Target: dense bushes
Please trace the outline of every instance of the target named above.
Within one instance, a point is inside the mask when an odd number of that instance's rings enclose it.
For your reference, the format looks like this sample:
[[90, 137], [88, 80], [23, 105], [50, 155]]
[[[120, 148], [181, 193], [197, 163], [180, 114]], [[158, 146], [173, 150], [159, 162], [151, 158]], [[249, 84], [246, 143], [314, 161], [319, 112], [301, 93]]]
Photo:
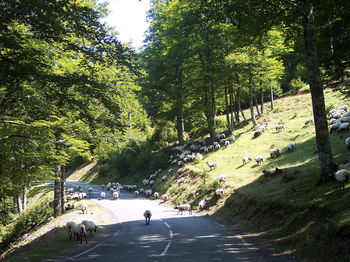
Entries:
[[47, 221], [49, 217], [53, 214], [53, 209], [46, 200], [41, 201], [28, 209], [28, 210], [19, 215], [14, 224], [10, 225], [7, 230], [3, 237], [3, 241], [1, 244], [1, 249], [8, 247], [11, 243], [15, 242], [18, 238], [29, 232], [35, 228], [39, 225]]

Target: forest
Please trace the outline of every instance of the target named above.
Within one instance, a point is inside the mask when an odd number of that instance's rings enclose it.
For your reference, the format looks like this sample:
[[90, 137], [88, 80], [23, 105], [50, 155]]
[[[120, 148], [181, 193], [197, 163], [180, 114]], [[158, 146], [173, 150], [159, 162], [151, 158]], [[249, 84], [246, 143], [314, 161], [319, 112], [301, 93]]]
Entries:
[[[334, 161], [330, 144], [326, 108], [323, 91], [326, 86], [335, 89], [349, 84], [350, 1], [304, 0], [152, 0], [148, 16], [150, 24], [142, 51], [136, 51], [132, 46], [119, 42], [117, 33], [101, 21], [108, 14], [108, 4], [93, 0], [6, 0], [1, 2], [0, 15], [0, 153], [0, 224], [7, 225], [15, 214], [25, 211], [28, 188], [35, 182], [50, 179], [54, 180], [53, 216], [64, 214], [66, 171], [93, 160], [109, 164], [99, 171], [101, 176], [115, 173], [125, 178], [135, 174], [146, 174], [158, 167], [166, 168], [171, 146], [206, 136], [215, 137], [218, 129], [233, 132], [243, 121], [254, 127], [258, 125], [258, 117], [264, 116], [264, 102], [269, 101], [273, 109], [274, 98], [296, 94], [301, 90], [309, 91], [311, 95], [318, 157], [320, 170], [319, 184], [329, 181], [334, 172]], [[349, 96], [349, 87], [342, 90]], [[243, 109], [249, 109], [249, 115], [243, 113]]]

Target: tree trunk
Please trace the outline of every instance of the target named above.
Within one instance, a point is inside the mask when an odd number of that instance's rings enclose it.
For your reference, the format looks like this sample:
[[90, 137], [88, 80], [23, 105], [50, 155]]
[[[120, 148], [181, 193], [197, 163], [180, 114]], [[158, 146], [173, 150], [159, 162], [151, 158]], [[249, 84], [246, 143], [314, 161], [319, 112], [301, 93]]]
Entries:
[[252, 87], [253, 97], [257, 112], [258, 115], [261, 116], [260, 109], [259, 111], [259, 106], [255, 91], [255, 89], [256, 88]]
[[264, 114], [264, 95], [263, 88], [260, 88], [261, 96], [261, 114]]
[[233, 88], [231, 87], [230, 86], [229, 91], [230, 105], [231, 121], [231, 129], [229, 130], [233, 131], [235, 129], [234, 116], [234, 107], [233, 92]]
[[274, 103], [273, 88], [271, 84], [270, 88], [271, 94], [271, 110], [275, 109], [274, 108]]
[[56, 217], [62, 214], [61, 211], [62, 210], [61, 207], [62, 204], [61, 199], [61, 181], [62, 165], [60, 164], [56, 164], [55, 167], [55, 172], [54, 191], [54, 217]]
[[242, 109], [241, 110], [241, 105], [240, 92], [240, 88], [238, 88], [237, 91], [238, 107], [238, 116], [240, 111], [241, 112], [243, 119], [246, 120], [245, 116]]
[[314, 9], [313, 5], [309, 3], [304, 8], [303, 18], [304, 40], [306, 55], [306, 62], [310, 88], [311, 93], [316, 135], [316, 140], [321, 172], [320, 176], [319, 183], [327, 181], [331, 178], [334, 166], [333, 158], [331, 149], [327, 122], [324, 98], [323, 87], [320, 75], [318, 56], [317, 52], [316, 29], [314, 22]]
[[228, 103], [228, 89], [226, 85], [225, 86], [225, 100], [226, 114], [227, 128], [231, 131], [232, 131], [230, 121], [230, 115]]
[[16, 195], [17, 207], [17, 209], [18, 213], [22, 213], [23, 212], [22, 201], [21, 197], [20, 195]]
[[207, 86], [205, 92], [205, 103], [204, 108], [205, 106], [205, 112], [207, 123], [209, 133], [211, 138], [215, 139], [215, 132], [214, 121], [212, 111], [213, 108], [211, 104], [212, 103], [211, 94], [211, 90], [210, 86]]
[[251, 119], [254, 127], [255, 125], [256, 127], [257, 123], [255, 117], [253, 105], [253, 92], [252, 81], [252, 77], [251, 70], [249, 70], [249, 104], [251, 116]]
[[182, 145], [184, 144], [184, 123], [183, 108], [184, 102], [182, 86], [182, 73], [179, 67], [178, 65], [176, 68], [176, 113], [177, 111], [176, 124], [178, 140], [179, 144]]
[[65, 166], [62, 166], [61, 179], [61, 187], [60, 185], [61, 191], [61, 196], [60, 194], [61, 202], [61, 214], [64, 214], [65, 212], [65, 191], [66, 183], [65, 170]]
[[22, 205], [23, 211], [26, 211], [27, 207], [27, 196], [28, 190], [26, 186], [25, 185], [23, 192], [23, 201]]

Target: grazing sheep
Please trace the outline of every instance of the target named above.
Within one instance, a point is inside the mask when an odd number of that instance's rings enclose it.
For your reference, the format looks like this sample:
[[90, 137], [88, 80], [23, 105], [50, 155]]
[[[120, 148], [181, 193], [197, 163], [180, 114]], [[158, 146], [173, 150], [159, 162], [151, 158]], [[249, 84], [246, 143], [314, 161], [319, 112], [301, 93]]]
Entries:
[[184, 162], [182, 161], [178, 161], [177, 164], [179, 166], [183, 166], [184, 164]]
[[211, 171], [212, 169], [217, 167], [217, 163], [215, 162], [206, 162], [206, 163], [210, 169]]
[[93, 230], [96, 234], [97, 228], [97, 227], [95, 223], [93, 221], [83, 220], [82, 223], [83, 224], [85, 225], [86, 231], [87, 232], [89, 232], [89, 236], [93, 236]]
[[295, 144], [293, 143], [288, 143], [286, 147], [288, 152], [290, 151], [294, 151], [295, 147]]
[[183, 211], [188, 211], [190, 215], [191, 214], [192, 216], [192, 209], [190, 204], [181, 204], [183, 205], [178, 205], [174, 207], [174, 209], [178, 209], [178, 211], [177, 216], [181, 211], [181, 216], [183, 213]]
[[270, 152], [270, 157], [273, 158], [277, 157], [281, 155], [281, 152], [279, 148], [277, 147], [275, 148], [273, 148]]
[[336, 172], [334, 176], [336, 180], [340, 183], [340, 189], [344, 189], [345, 187], [345, 183], [348, 182], [350, 175], [350, 171], [346, 169], [341, 169]]
[[139, 191], [137, 190], [135, 190], [134, 193], [137, 197], [139, 195]]
[[232, 136], [227, 139], [230, 143], [231, 143], [236, 141], [236, 137], [234, 136]]
[[101, 194], [100, 194], [102, 199], [104, 199], [106, 195], [105, 192], [101, 192]]
[[253, 138], [257, 138], [258, 137], [262, 134], [263, 130], [264, 129], [257, 129], [254, 133], [254, 134]]
[[347, 131], [349, 130], [349, 122], [344, 122], [346, 123], [341, 123], [340, 127], [338, 128], [338, 132]]
[[226, 182], [226, 175], [220, 175], [215, 179], [217, 180], [221, 183], [222, 182]]
[[255, 156], [255, 160], [259, 166], [260, 165], [264, 162], [264, 157], [262, 156], [257, 156], [256, 158]]
[[81, 224], [76, 225], [75, 229], [75, 233], [78, 241], [79, 239], [80, 241], [81, 245], [82, 243], [83, 237], [85, 237], [86, 239], [86, 243], [87, 245], [87, 235], [85, 225], [81, 223]]
[[330, 129], [330, 133], [333, 133], [331, 132], [336, 131], [337, 132], [341, 125], [341, 122], [337, 122], [333, 124]]
[[196, 153], [195, 157], [199, 159], [199, 160], [203, 160], [204, 156], [202, 154], [198, 153]]
[[252, 158], [248, 156], [244, 156], [242, 159], [243, 163], [243, 165], [248, 163], [248, 162], [252, 160]]
[[173, 173], [173, 169], [172, 168], [168, 170], [168, 173], [171, 174]]
[[276, 131], [281, 131], [285, 129], [284, 124], [278, 124], [276, 127]]
[[307, 120], [306, 118], [305, 125], [311, 124], [314, 124], [314, 120], [312, 118], [308, 118]]
[[204, 209], [205, 207], [206, 209], [207, 204], [207, 200], [206, 199], [202, 199], [199, 203], [198, 205], [200, 210]]
[[338, 121], [335, 119], [330, 119], [332, 120], [328, 121], [328, 125], [332, 125], [336, 123]]
[[348, 111], [346, 110], [350, 107], [348, 105], [344, 105], [340, 107], [339, 110], [343, 110]]
[[119, 197], [119, 192], [118, 191], [114, 191], [113, 193], [113, 197], [114, 199], [118, 199]]
[[150, 180], [149, 185], [152, 186], [154, 185], [155, 181], [154, 180]]
[[146, 190], [144, 191], [146, 196], [151, 196], [152, 194], [152, 189], [148, 189], [150, 190]]
[[224, 144], [226, 147], [230, 145], [230, 141], [229, 140], [225, 140]]
[[220, 144], [216, 144], [215, 146], [215, 150], [216, 148], [217, 150], [221, 148]]
[[73, 194], [74, 192], [74, 188], [68, 188], [68, 190], [67, 190], [69, 194]]
[[75, 235], [75, 230], [77, 225], [76, 223], [72, 221], [68, 221], [66, 224], [68, 236], [69, 236], [69, 239], [72, 239], [72, 236]]
[[184, 171], [185, 173], [185, 168], [179, 168], [177, 171], [178, 176], [179, 175], [183, 173]]
[[148, 185], [149, 184], [149, 180], [147, 179], [143, 179], [143, 182], [142, 182], [144, 186]]
[[162, 181], [166, 181], [168, 177], [165, 175], [162, 177]]
[[87, 212], [88, 208], [86, 203], [84, 203], [83, 205], [82, 203], [81, 209], [84, 215], [86, 213], [87, 215]]
[[161, 196], [164, 202], [168, 200], [169, 198], [167, 194], [164, 194]]
[[[346, 122], [350, 122], [350, 116], [345, 116], [345, 114], [341, 120], [339, 120], [343, 123]], [[350, 112], [348, 112], [349, 113], [350, 115]]]
[[183, 177], [177, 180], [178, 185], [179, 184], [186, 182], [185, 181], [185, 177]]
[[144, 213], [144, 216], [146, 221], [146, 225], [150, 224], [150, 220], [152, 215], [150, 210], [146, 210]]
[[345, 139], [345, 143], [349, 150], [350, 148], [350, 137], [348, 137]]
[[215, 194], [220, 197], [222, 197], [224, 194], [224, 189], [220, 188], [218, 189], [216, 189]]
[[159, 198], [159, 194], [160, 193], [156, 192], [155, 191], [154, 196], [156, 199]]

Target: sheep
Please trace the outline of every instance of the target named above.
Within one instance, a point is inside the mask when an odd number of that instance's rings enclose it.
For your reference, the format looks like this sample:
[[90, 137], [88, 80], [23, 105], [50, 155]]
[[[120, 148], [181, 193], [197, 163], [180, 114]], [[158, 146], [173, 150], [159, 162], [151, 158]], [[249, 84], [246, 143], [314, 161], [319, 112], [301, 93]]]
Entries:
[[139, 195], [139, 191], [137, 190], [135, 190], [134, 193], [137, 197]]
[[75, 191], [77, 192], [81, 190], [81, 186], [79, 185], [75, 186], [74, 192]]
[[277, 130], [275, 131], [281, 131], [285, 129], [284, 124], [278, 124], [275, 129]]
[[330, 133], [332, 133], [334, 131], [338, 131], [339, 127], [340, 129], [341, 123], [342, 122], [337, 122], [333, 124], [330, 129]]
[[67, 201], [72, 200], [72, 195], [67, 195], [66, 197]]
[[161, 196], [164, 202], [168, 200], [169, 198], [167, 194], [164, 194]]
[[152, 189], [147, 190], [143, 191], [145, 192], [146, 196], [151, 196], [152, 194]]
[[93, 194], [93, 188], [90, 187], [88, 190], [89, 194]]
[[86, 229], [85, 225], [81, 223], [81, 224], [76, 225], [75, 229], [75, 233], [78, 241], [79, 239], [81, 244], [82, 244], [83, 237], [85, 237], [86, 241], [86, 245], [87, 243], [87, 236]]
[[348, 105], [344, 105], [340, 107], [339, 110], [342, 110], [347, 111], [347, 110], [349, 106]]
[[332, 125], [336, 123], [338, 121], [335, 119], [330, 119], [332, 120], [328, 121], [328, 125]]
[[230, 141], [229, 140], [225, 140], [224, 144], [226, 147], [230, 145]]
[[224, 189], [220, 188], [218, 189], [216, 189], [215, 194], [220, 197], [222, 197], [224, 194]]
[[220, 144], [216, 144], [215, 147], [216, 151], [217, 150], [221, 148]]
[[144, 193], [144, 189], [142, 187], [139, 192], [141, 193], [139, 194], [143, 194]]
[[231, 142], [229, 143], [235, 142], [236, 141], [236, 137], [234, 136], [229, 137], [227, 140]]
[[[343, 116], [342, 120], [341, 118], [340, 120], [342, 123], [347, 122], [349, 123], [350, 121], [350, 116]], [[349, 113], [350, 115], [350, 112], [348, 112]]]
[[264, 162], [264, 157], [262, 156], [257, 156], [256, 158], [255, 156], [255, 160], [259, 166], [260, 165]]
[[143, 182], [142, 182], [144, 186], [148, 185], [149, 184], [149, 180], [147, 179], [143, 179]]
[[166, 181], [168, 177], [165, 175], [162, 177], [162, 181]]
[[150, 220], [152, 215], [150, 210], [146, 210], [144, 213], [144, 216], [146, 221], [146, 225], [150, 224]]
[[149, 185], [152, 186], [154, 185], [155, 181], [154, 180], [150, 180]]
[[186, 182], [185, 181], [185, 177], [183, 177], [177, 180], [178, 185], [179, 184]]
[[198, 205], [200, 210], [204, 209], [205, 207], [206, 209], [207, 204], [207, 200], [206, 199], [202, 199], [199, 203]]
[[210, 169], [211, 171], [212, 169], [217, 167], [217, 163], [215, 162], [206, 162], [206, 163]]
[[290, 151], [294, 151], [295, 147], [295, 144], [293, 143], [288, 143], [286, 147], [288, 152]]
[[341, 124], [338, 129], [338, 132], [347, 131], [349, 130], [349, 122], [344, 122], [346, 123], [341, 123]]
[[177, 171], [178, 176], [179, 175], [181, 174], [186, 170], [184, 168], [179, 168]]
[[183, 211], [188, 211], [190, 215], [191, 214], [192, 216], [192, 209], [190, 204], [181, 204], [183, 205], [178, 205], [174, 207], [174, 209], [178, 209], [178, 211], [177, 216], [181, 211], [181, 216], [183, 213]]
[[173, 169], [171, 167], [168, 171], [168, 173], [169, 175], [173, 173]]
[[104, 199], [106, 195], [105, 192], [101, 192], [101, 194], [100, 194], [102, 199]]
[[242, 159], [243, 163], [243, 165], [248, 163], [248, 162], [252, 160], [252, 158], [248, 156], [244, 156]]
[[349, 150], [350, 148], [350, 137], [347, 137], [345, 140], [345, 144]]
[[68, 190], [67, 190], [69, 194], [73, 194], [74, 192], [74, 188], [68, 188]]
[[89, 232], [89, 236], [93, 236], [93, 230], [96, 234], [97, 228], [97, 227], [95, 223], [93, 221], [83, 220], [82, 223], [83, 224], [85, 225], [86, 231], [87, 232]]
[[72, 208], [75, 209], [77, 208], [77, 203], [75, 202], [72, 204]]
[[119, 192], [118, 191], [114, 191], [113, 194], [112, 194], [114, 199], [118, 199], [119, 197]]
[[75, 235], [75, 229], [77, 225], [76, 223], [72, 221], [68, 221], [66, 224], [68, 236], [69, 236], [69, 239], [72, 239], [72, 236]]
[[348, 117], [350, 117], [350, 112], [345, 112], [347, 113], [343, 114], [343, 118]]
[[105, 185], [103, 183], [101, 186], [102, 189], [105, 189]]
[[305, 125], [311, 124], [314, 124], [314, 120], [312, 118], [308, 118], [307, 120], [306, 118]]
[[221, 175], [217, 177], [216, 180], [217, 180], [221, 183], [222, 182], [226, 182], [226, 175]]
[[270, 152], [270, 157], [273, 158], [277, 157], [281, 155], [281, 152], [279, 148], [277, 147], [275, 148], [273, 148]]
[[263, 130], [261, 129], [257, 129], [254, 133], [254, 134], [253, 138], [257, 138], [258, 137], [262, 134]]
[[202, 154], [198, 153], [196, 153], [195, 157], [199, 159], [199, 160], [203, 160], [204, 156]]
[[156, 199], [159, 198], [159, 194], [160, 193], [156, 192], [155, 191], [154, 196]]
[[346, 169], [341, 169], [336, 172], [334, 176], [336, 180], [340, 183], [340, 189], [344, 189], [345, 187], [345, 183], [348, 182], [350, 175], [350, 171]]
[[87, 212], [88, 208], [86, 203], [84, 203], [83, 205], [82, 203], [81, 209], [84, 215], [86, 213], [87, 215]]

